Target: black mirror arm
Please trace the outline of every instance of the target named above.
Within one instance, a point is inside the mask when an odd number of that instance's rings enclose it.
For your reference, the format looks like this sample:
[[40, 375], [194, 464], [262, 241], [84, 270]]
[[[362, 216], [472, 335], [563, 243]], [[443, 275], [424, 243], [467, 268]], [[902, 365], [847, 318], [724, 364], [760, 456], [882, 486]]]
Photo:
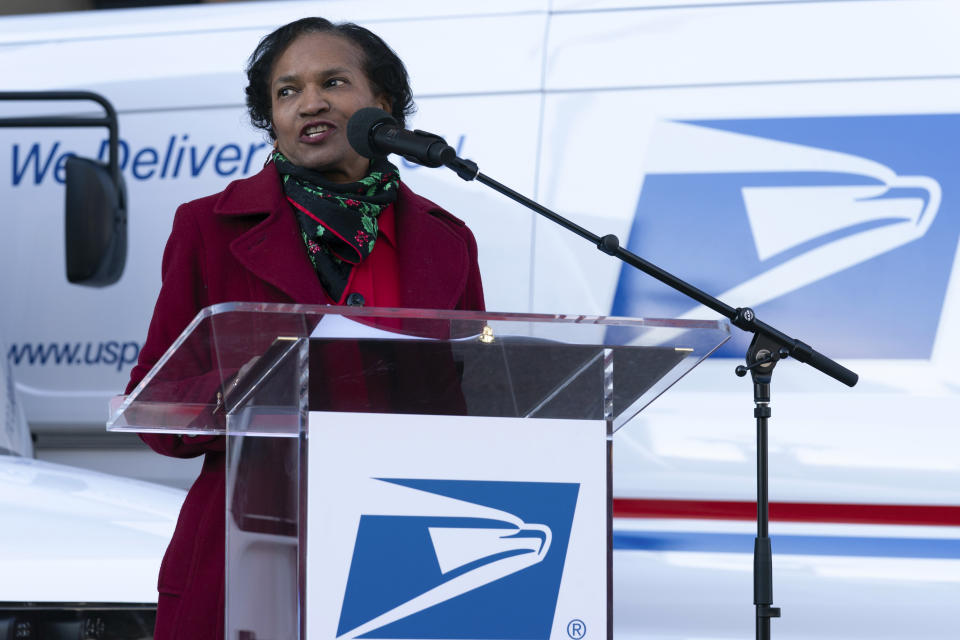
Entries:
[[[75, 101], [86, 100], [95, 102], [103, 108], [104, 112], [103, 116], [33, 116], [0, 118], [0, 128], [45, 127], [107, 127], [109, 135], [109, 152], [108, 167], [115, 185], [121, 185], [119, 158], [119, 139], [117, 114], [112, 104], [102, 95], [87, 91], [18, 91], [16, 92], [0, 92], [0, 101]], [[117, 189], [121, 208], [125, 208], [123, 189]]]

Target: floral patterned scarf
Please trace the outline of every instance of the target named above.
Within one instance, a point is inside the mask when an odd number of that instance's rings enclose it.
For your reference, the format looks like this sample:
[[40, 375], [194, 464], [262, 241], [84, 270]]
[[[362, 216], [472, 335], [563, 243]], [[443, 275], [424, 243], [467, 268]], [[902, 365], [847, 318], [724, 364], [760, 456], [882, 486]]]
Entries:
[[378, 230], [377, 218], [384, 209], [396, 200], [399, 181], [399, 174], [395, 166], [384, 159], [373, 160], [368, 175], [355, 183], [334, 183], [321, 177], [318, 172], [294, 164], [276, 150], [271, 157], [282, 179], [285, 195], [295, 210], [308, 255], [326, 291], [337, 301], [342, 297], [351, 269], [369, 255], [374, 246]]

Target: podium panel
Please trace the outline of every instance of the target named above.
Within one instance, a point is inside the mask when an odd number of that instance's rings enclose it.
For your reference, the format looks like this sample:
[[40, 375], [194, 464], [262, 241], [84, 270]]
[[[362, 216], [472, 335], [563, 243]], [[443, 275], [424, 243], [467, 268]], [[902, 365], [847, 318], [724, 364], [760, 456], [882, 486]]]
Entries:
[[318, 412], [310, 413], [306, 593], [307, 638], [457, 638], [469, 633], [470, 638], [567, 638], [566, 626], [574, 619], [603, 634], [607, 626], [609, 559], [607, 552], [607, 430], [603, 420], [538, 419]]
[[234, 303], [205, 308], [131, 395], [114, 400], [108, 430], [221, 435], [226, 438], [226, 635], [232, 640], [324, 638], [462, 638], [547, 640], [611, 634], [610, 436], [730, 337], [726, 322]]

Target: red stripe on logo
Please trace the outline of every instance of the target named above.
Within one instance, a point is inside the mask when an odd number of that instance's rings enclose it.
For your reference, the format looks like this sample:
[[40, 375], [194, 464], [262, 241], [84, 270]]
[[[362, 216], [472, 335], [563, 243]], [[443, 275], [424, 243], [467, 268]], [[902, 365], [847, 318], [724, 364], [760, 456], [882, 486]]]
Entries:
[[[867, 524], [960, 526], [960, 506], [846, 504], [813, 503], [770, 503], [770, 519], [775, 521]], [[756, 520], [756, 503], [748, 501], [699, 501], [613, 498], [613, 518], [664, 518], [685, 519]]]

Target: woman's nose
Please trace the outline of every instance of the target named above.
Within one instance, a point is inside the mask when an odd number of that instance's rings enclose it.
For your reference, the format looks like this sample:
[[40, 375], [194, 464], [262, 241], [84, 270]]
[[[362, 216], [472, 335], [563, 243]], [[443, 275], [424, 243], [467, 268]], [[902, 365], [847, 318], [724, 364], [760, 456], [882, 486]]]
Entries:
[[308, 86], [303, 90], [300, 108], [301, 114], [310, 115], [320, 113], [329, 109], [329, 103], [321, 87]]

